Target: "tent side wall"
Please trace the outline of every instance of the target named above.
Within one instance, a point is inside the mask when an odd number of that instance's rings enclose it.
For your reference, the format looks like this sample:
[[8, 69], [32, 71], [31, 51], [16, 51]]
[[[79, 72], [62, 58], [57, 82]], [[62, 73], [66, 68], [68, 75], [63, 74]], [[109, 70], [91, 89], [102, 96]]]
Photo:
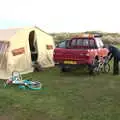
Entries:
[[28, 44], [27, 37], [28, 31], [24, 30], [26, 29], [21, 29], [23, 30], [17, 32], [16, 35], [13, 36], [10, 41], [10, 45], [8, 59], [8, 65], [7, 69], [8, 68], [7, 70], [10, 75], [12, 71], [18, 71], [24, 73], [28, 73], [33, 71], [33, 69], [31, 63], [30, 52], [28, 47], [30, 46], [27, 47], [27, 42]]
[[[36, 32], [37, 38], [38, 50], [39, 54], [38, 52], [39, 56], [38, 59], [39, 63], [43, 66], [41, 67], [53, 67], [54, 66], [53, 55], [53, 51], [55, 47], [54, 41], [52, 36], [51, 36], [36, 28], [35, 30]], [[47, 49], [48, 44], [49, 45], [53, 47], [51, 49]]]
[[[46, 68], [47, 67], [52, 67], [54, 66], [53, 55], [53, 51], [55, 47], [54, 41], [52, 36], [49, 35], [38, 29], [33, 27], [34, 28], [25, 28], [17, 32], [16, 35], [12, 37], [10, 41], [11, 43], [9, 51], [8, 66], [8, 70], [6, 70], [10, 73], [14, 70], [19, 71], [24, 73], [28, 73], [33, 71], [31, 57], [30, 49], [29, 44], [29, 35], [31, 31], [35, 31], [37, 41], [38, 51], [38, 61], [42, 66], [42, 67]], [[20, 48], [24, 48], [25, 52], [25, 53], [14, 56], [12, 53], [13, 50], [19, 50]], [[53, 48], [51, 49], [47, 49], [47, 45], [52, 45]]]

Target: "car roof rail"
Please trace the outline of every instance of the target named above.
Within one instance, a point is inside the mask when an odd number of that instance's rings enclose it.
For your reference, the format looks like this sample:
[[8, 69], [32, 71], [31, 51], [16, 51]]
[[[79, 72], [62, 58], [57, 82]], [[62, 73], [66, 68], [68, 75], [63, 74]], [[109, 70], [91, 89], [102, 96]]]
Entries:
[[85, 32], [83, 33], [94, 35], [94, 37], [102, 37], [104, 35], [102, 33], [98, 32]]
[[96, 33], [95, 32], [94, 37], [101, 37], [104, 36], [100, 33]]

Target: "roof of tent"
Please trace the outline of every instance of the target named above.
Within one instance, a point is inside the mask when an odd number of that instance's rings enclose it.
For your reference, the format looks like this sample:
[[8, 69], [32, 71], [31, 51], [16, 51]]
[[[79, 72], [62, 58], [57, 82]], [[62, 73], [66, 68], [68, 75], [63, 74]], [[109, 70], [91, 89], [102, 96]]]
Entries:
[[1, 29], [0, 32], [0, 41], [5, 41], [6, 39], [6, 41], [10, 39], [13, 35], [15, 35], [18, 30], [20, 30], [20, 28], [16, 28], [14, 29]]
[[[8, 41], [12, 36], [16, 34], [16, 31], [17, 33], [20, 29], [21, 30], [25, 28], [11, 28], [13, 29], [0, 29], [0, 41]], [[49, 34], [39, 28], [35, 26], [34, 27], [36, 28], [45, 33], [49, 35]], [[29, 28], [33, 28], [33, 27], [27, 27]], [[26, 28], [27, 28], [26, 26], [25, 29]], [[50, 36], [51, 36], [51, 35], [50, 34]]]

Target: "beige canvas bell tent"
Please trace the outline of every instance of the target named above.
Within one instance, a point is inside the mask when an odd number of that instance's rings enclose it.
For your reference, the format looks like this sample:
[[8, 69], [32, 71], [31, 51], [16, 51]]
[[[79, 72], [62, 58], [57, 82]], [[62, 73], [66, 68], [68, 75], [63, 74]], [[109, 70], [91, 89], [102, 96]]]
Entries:
[[0, 79], [6, 79], [10, 76], [13, 71], [18, 71], [22, 73], [20, 74], [30, 73], [28, 72], [33, 72], [32, 62], [34, 61], [38, 61], [41, 65], [43, 68], [52, 67], [54, 66], [53, 55], [53, 51], [55, 47], [54, 41], [52, 36], [51, 36], [37, 27], [24, 27], [26, 28], [12, 29], [8, 29], [0, 30]]

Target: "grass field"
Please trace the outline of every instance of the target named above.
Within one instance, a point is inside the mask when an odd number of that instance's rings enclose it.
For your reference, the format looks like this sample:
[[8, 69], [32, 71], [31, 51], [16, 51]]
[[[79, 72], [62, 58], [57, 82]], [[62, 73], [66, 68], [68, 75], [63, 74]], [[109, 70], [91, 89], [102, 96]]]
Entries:
[[3, 83], [1, 80], [0, 85], [0, 120], [120, 120], [120, 76], [113, 76], [112, 73], [107, 74], [103, 74], [96, 76], [90, 76], [85, 72], [82, 73], [78, 71], [76, 71], [69, 73], [64, 73], [64, 74], [59, 72], [59, 69], [55, 68], [38, 73], [34, 73], [23, 76], [23, 78], [28, 78], [28, 79], [32, 78], [32, 80], [39, 80], [44, 85], [43, 89], [39, 91], [21, 90], [15, 87], [7, 88], [3, 88]]

